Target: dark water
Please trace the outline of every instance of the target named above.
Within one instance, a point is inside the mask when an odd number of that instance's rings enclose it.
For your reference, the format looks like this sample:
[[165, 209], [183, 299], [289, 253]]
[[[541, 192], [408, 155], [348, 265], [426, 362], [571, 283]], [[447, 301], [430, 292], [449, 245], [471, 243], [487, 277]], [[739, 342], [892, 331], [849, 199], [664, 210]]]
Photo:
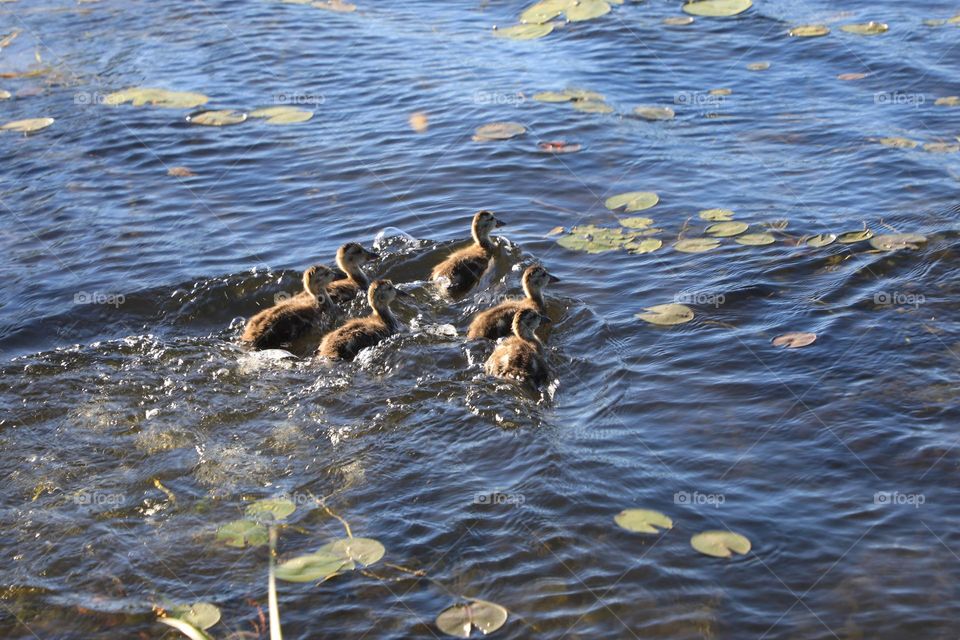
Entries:
[[[51, 115], [58, 122], [36, 135], [0, 134], [3, 268], [0, 319], [0, 636], [12, 638], [158, 638], [165, 633], [150, 611], [153, 603], [211, 601], [224, 610], [215, 637], [251, 630], [266, 597], [266, 552], [231, 550], [213, 539], [218, 526], [240, 516], [247, 501], [273, 495], [320, 495], [361, 534], [383, 541], [389, 562], [426, 571], [435, 582], [347, 575], [318, 586], [281, 583], [280, 608], [287, 638], [432, 638], [432, 619], [461, 593], [498, 602], [512, 613], [499, 638], [956, 638], [960, 613], [959, 366], [956, 205], [960, 155], [886, 148], [873, 139], [901, 135], [922, 143], [956, 141], [960, 110], [932, 104], [937, 97], [960, 94], [958, 27], [923, 27], [921, 20], [953, 16], [952, 3], [763, 1], [735, 20], [700, 19], [690, 27], [663, 27], [680, 3], [650, 0], [525, 44], [490, 38], [489, 26], [513, 22], [523, 2], [364, 2], [351, 16], [261, 0], [38, 2], [0, 4], [0, 32], [22, 31], [0, 55], [0, 72], [52, 66], [43, 78], [0, 80], [0, 87], [22, 96], [0, 103], [3, 121]], [[296, 273], [350, 239], [370, 244], [388, 226], [380, 244], [378, 271], [405, 285], [416, 297], [398, 308], [407, 329], [350, 365], [254, 359], [236, 344], [244, 318], [296, 285]], [[469, 315], [517, 288], [518, 272], [537, 259], [564, 280], [550, 290], [549, 360], [557, 381], [541, 399], [481, 374], [487, 347], [462, 340]], [[185, 125], [183, 111], [97, 105], [101, 95], [136, 84], [207, 93], [213, 107], [251, 109], [285, 99], [311, 102], [318, 115], [304, 125], [273, 128], [254, 121], [223, 130]], [[502, 258], [486, 286], [456, 305], [440, 301], [423, 281], [477, 208], [492, 208], [508, 222]], [[603, 199], [630, 190], [657, 190], [663, 201], [650, 211], [667, 246], [651, 255], [573, 253], [545, 235], [555, 226], [616, 223]], [[688, 255], [668, 248], [686, 220], [709, 207], [730, 207], [748, 223], [789, 221], [777, 244]], [[570, 85], [601, 91], [621, 114], [640, 104], [672, 104], [678, 118], [657, 124], [533, 102], [529, 95]], [[866, 244], [807, 249], [789, 239], [857, 228], [928, 234], [920, 251], [873, 253]], [[343, 529], [322, 511], [301, 508], [279, 541], [283, 558], [315, 549]], [[728, 562], [699, 555], [688, 546], [692, 533], [726, 527], [750, 537], [754, 552]], [[611, 516], [633, 505], [662, 510], [676, 523], [661, 539], [620, 531]], [[665, 330], [636, 320], [638, 310], [679, 297], [696, 309], [694, 322]], [[518, 120], [530, 129], [525, 137], [496, 145], [470, 142], [474, 127], [493, 120]], [[769, 340], [786, 331], [816, 331], [819, 341], [800, 351], [776, 351]], [[888, 21], [891, 32], [873, 39], [844, 34], [840, 23]], [[790, 25], [831, 23], [830, 37], [801, 41], [786, 37]], [[536, 153], [537, 140], [579, 141], [582, 153], [557, 156]], [[429, 131], [414, 134], [407, 119], [415, 110], [429, 113]], [[477, 504], [493, 492], [505, 496], [503, 504]], [[189, 167], [195, 177], [167, 176], [177, 166]], [[756, 61], [772, 62], [766, 73], [744, 68]], [[860, 81], [837, 80], [842, 73], [869, 73]], [[87, 296], [119, 304], [77, 304]]]

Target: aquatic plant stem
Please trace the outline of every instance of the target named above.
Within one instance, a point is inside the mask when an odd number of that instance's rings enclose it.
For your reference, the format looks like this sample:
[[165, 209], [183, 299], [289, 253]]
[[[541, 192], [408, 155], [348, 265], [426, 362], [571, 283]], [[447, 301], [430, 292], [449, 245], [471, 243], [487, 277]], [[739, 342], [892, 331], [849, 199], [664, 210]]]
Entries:
[[271, 526], [269, 529], [269, 561], [268, 584], [268, 601], [270, 625], [270, 640], [282, 640], [282, 633], [280, 623], [276, 589], [275, 564], [276, 553], [277, 531], [276, 527]]

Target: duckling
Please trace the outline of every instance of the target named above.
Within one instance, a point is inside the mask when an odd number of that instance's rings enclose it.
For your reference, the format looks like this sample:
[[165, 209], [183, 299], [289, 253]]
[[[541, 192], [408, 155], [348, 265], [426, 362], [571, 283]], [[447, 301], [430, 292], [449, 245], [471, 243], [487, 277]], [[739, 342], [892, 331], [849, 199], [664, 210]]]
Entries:
[[496, 247], [490, 238], [490, 233], [496, 228], [504, 226], [503, 222], [497, 219], [492, 211], [482, 210], [475, 214], [472, 221], [472, 235], [474, 244], [453, 253], [431, 271], [431, 280], [440, 281], [447, 294], [460, 295], [476, 285], [488, 267]]
[[513, 318], [512, 327], [513, 335], [502, 341], [496, 348], [486, 362], [485, 369], [488, 374], [499, 377], [517, 379], [539, 386], [547, 382], [549, 375], [547, 364], [543, 356], [543, 345], [535, 333], [542, 322], [551, 322], [548, 317], [531, 308], [517, 310]]
[[339, 314], [327, 293], [326, 288], [335, 278], [334, 272], [326, 266], [319, 265], [308, 268], [303, 275], [304, 293], [279, 303], [254, 315], [247, 323], [242, 339], [257, 350], [278, 348], [308, 334], [314, 330], [333, 323], [338, 319]]
[[410, 294], [399, 290], [388, 280], [375, 280], [368, 289], [368, 301], [373, 313], [366, 317], [353, 319], [324, 337], [317, 352], [321, 356], [334, 359], [352, 360], [363, 349], [374, 345], [398, 331], [399, 325], [389, 306], [397, 296], [409, 296]]
[[545, 314], [546, 308], [542, 289], [549, 283], [559, 282], [559, 278], [551, 274], [543, 267], [539, 265], [534, 265], [529, 267], [524, 271], [521, 282], [526, 295], [524, 299], [509, 300], [476, 315], [470, 325], [467, 335], [469, 339], [485, 338], [496, 339], [509, 336], [512, 331], [512, 323], [517, 310], [529, 308]]
[[353, 299], [359, 291], [368, 289], [370, 282], [368, 278], [361, 269], [361, 265], [380, 257], [377, 253], [364, 248], [358, 243], [347, 243], [340, 247], [336, 256], [336, 264], [344, 273], [346, 277], [334, 281], [327, 289], [332, 300], [338, 303], [346, 302]]

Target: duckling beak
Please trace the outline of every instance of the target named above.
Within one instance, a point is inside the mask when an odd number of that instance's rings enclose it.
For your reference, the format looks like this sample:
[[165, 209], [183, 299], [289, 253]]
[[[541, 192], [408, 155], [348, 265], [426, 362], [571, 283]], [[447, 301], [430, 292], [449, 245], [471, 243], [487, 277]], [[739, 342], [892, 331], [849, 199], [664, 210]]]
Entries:
[[495, 218], [495, 228], [500, 228], [505, 226], [506, 224], [505, 222], [497, 218]]
[[368, 260], [374, 260], [379, 258], [380, 257], [379, 253], [372, 251], [364, 249], [364, 257]]
[[548, 273], [548, 279], [550, 283], [557, 283], [561, 282], [561, 279], [554, 275]]

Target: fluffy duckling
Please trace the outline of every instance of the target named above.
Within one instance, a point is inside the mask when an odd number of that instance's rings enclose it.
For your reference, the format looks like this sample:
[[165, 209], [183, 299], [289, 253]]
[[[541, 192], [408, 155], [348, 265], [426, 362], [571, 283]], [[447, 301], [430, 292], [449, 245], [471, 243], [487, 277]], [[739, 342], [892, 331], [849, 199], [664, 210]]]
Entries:
[[497, 219], [492, 211], [482, 210], [475, 214], [472, 221], [472, 235], [474, 242], [471, 246], [456, 251], [432, 270], [431, 279], [442, 283], [447, 294], [460, 295], [476, 285], [488, 267], [496, 247], [489, 237], [494, 228], [505, 226], [503, 222]]
[[532, 265], [525, 270], [522, 277], [522, 286], [526, 297], [522, 299], [509, 300], [476, 315], [469, 327], [467, 337], [471, 339], [483, 338], [496, 339], [509, 336], [512, 331], [512, 325], [516, 312], [522, 309], [532, 309], [542, 314], [546, 312], [543, 290], [547, 284], [559, 282], [559, 278], [551, 274], [543, 267], [539, 265]]
[[363, 349], [374, 345], [398, 331], [399, 325], [389, 306], [397, 296], [409, 296], [410, 294], [399, 290], [388, 280], [375, 280], [368, 289], [368, 301], [373, 313], [366, 317], [353, 319], [324, 337], [317, 352], [321, 356], [334, 359], [352, 360]]
[[304, 293], [279, 303], [254, 315], [247, 323], [242, 340], [257, 350], [278, 348], [308, 334], [312, 331], [334, 322], [339, 315], [325, 289], [335, 278], [334, 272], [327, 267], [319, 265], [308, 268], [303, 275]]
[[327, 289], [332, 300], [338, 303], [345, 302], [353, 299], [359, 291], [366, 291], [371, 283], [360, 267], [366, 263], [379, 257], [377, 253], [364, 248], [358, 243], [347, 243], [339, 248], [336, 257], [337, 266], [343, 271], [346, 277], [334, 281]]
[[516, 312], [513, 318], [512, 327], [513, 335], [500, 343], [486, 362], [485, 369], [488, 374], [499, 377], [517, 379], [539, 386], [547, 382], [549, 375], [547, 364], [543, 356], [543, 345], [535, 333], [542, 322], [551, 322], [548, 317], [531, 308], [525, 308]]

